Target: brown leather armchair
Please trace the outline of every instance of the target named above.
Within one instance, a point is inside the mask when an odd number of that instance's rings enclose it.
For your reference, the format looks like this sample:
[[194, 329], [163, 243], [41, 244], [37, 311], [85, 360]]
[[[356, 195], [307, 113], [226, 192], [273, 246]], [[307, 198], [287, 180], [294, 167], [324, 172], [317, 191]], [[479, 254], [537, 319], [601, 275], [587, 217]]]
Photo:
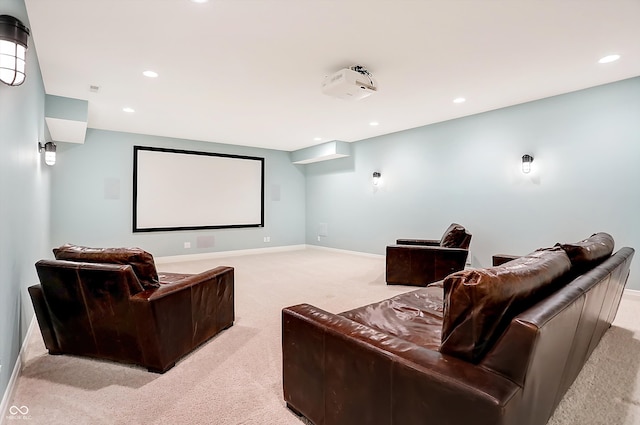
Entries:
[[398, 239], [395, 245], [389, 245], [386, 249], [386, 284], [394, 284], [418, 286], [423, 286], [443, 279], [450, 274], [464, 269], [469, 250], [470, 243], [472, 235], [462, 226], [456, 223], [452, 223], [439, 240], [419, 239]]
[[197, 274], [157, 273], [151, 254], [136, 248], [97, 249], [66, 245], [54, 250], [57, 260], [41, 260], [36, 263], [37, 272], [41, 283], [28, 288], [45, 345], [50, 354], [71, 354], [145, 366], [149, 371], [163, 373], [175, 365], [176, 361], [224, 329], [232, 326], [234, 319], [234, 268], [220, 267]]

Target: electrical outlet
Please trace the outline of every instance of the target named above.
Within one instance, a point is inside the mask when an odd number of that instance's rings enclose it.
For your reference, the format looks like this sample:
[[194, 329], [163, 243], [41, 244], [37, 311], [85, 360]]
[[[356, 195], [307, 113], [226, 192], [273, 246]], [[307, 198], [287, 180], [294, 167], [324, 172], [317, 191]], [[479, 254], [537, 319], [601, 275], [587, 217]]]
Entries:
[[263, 239], [263, 240], [265, 243], [269, 243], [270, 242], [270, 238], [269, 236], [265, 236]]
[[317, 241], [320, 242], [321, 241], [321, 237], [319, 234], [317, 237]]
[[184, 248], [186, 249], [190, 249], [191, 247], [191, 243], [189, 242], [184, 242]]

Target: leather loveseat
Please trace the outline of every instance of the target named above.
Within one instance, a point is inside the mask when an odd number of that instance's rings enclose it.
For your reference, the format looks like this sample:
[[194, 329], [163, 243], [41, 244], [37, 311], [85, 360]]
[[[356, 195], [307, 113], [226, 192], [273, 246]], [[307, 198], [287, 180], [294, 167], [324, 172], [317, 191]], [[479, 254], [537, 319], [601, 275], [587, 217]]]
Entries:
[[176, 361], [224, 329], [232, 326], [234, 319], [234, 268], [220, 267], [197, 274], [157, 273], [152, 255], [138, 248], [91, 248], [69, 245], [54, 249], [56, 260], [41, 260], [36, 263], [37, 272], [41, 283], [28, 288], [45, 345], [50, 354], [72, 354], [144, 366], [150, 371], [163, 373], [175, 365]]
[[542, 249], [496, 267], [456, 272], [441, 282], [376, 303], [339, 314], [333, 314], [304, 303], [282, 310], [283, 378], [284, 397], [288, 407], [317, 425], [425, 425], [544, 425], [615, 317], [635, 250], [625, 247], [613, 254], [613, 240], [608, 234], [599, 233], [583, 241]]

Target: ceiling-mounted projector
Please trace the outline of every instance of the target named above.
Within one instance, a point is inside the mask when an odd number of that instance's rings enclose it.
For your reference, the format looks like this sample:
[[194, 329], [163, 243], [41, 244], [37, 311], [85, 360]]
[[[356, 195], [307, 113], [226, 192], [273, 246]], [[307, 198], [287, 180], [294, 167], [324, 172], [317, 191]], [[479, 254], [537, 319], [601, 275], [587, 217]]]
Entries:
[[362, 66], [356, 65], [349, 68], [342, 69], [326, 78], [322, 85], [322, 92], [327, 95], [341, 99], [358, 100], [369, 96], [378, 90], [369, 72]]

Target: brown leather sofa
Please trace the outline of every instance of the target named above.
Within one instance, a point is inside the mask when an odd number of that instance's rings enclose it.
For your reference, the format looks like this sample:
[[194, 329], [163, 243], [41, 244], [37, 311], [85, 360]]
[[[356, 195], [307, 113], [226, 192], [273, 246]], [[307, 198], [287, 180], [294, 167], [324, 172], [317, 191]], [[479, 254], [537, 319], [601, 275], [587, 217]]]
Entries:
[[381, 425], [445, 424], [450, 425], [544, 425], [615, 317], [635, 250], [625, 247], [613, 254], [613, 240], [608, 234], [600, 233], [574, 244], [564, 244], [537, 251], [499, 266], [454, 273], [441, 282], [376, 303], [339, 314], [332, 314], [306, 303], [282, 309], [284, 397], [288, 407], [317, 425], [345, 425], [358, 424]]
[[45, 345], [50, 354], [67, 354], [90, 357], [143, 366], [150, 371], [163, 373], [175, 365], [176, 361], [224, 329], [232, 326], [234, 319], [234, 268], [220, 267], [197, 274], [157, 273], [152, 255], [138, 248], [93, 248], [65, 245], [54, 250], [56, 260], [41, 260], [36, 263], [37, 272], [41, 283], [28, 288]]
[[386, 280], [387, 284], [422, 286], [444, 279], [447, 275], [464, 269], [469, 250], [472, 235], [462, 226], [453, 222], [446, 230], [440, 240], [419, 239], [398, 239], [395, 245], [389, 245], [386, 249]]

